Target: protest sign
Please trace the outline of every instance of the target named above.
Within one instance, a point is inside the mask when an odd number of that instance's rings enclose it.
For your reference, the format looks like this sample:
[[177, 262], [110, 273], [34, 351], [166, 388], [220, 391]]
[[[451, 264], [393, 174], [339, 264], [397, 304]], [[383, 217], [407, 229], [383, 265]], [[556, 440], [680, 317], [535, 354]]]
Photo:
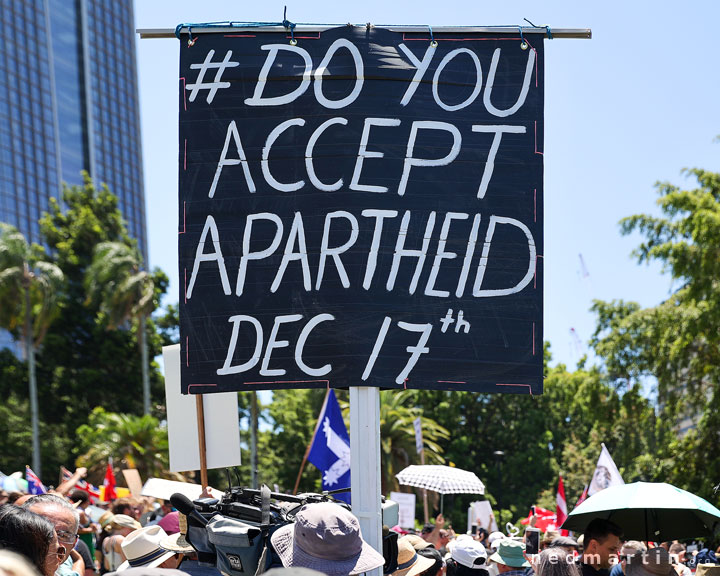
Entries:
[[399, 507], [399, 519], [398, 524], [404, 528], [415, 528], [415, 511], [416, 497], [414, 493], [390, 492], [390, 499], [398, 503]]
[[348, 26], [299, 35], [293, 45], [285, 32], [201, 33], [192, 44], [180, 44], [179, 247], [182, 393], [208, 393], [253, 389], [365, 386], [538, 394], [542, 392], [543, 118], [543, 45], [539, 37], [522, 44], [518, 34], [436, 33], [433, 40], [425, 33]]

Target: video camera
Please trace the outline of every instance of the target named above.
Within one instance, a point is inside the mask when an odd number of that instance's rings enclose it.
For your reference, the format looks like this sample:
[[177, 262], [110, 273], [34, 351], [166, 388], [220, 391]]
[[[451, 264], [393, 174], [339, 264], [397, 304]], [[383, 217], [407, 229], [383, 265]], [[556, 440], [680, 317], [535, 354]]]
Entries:
[[[196, 550], [199, 564], [216, 566], [225, 576], [249, 576], [276, 567], [283, 567], [280, 559], [273, 548], [270, 539], [273, 533], [281, 527], [294, 522], [296, 513], [307, 504], [323, 502], [333, 502], [351, 511], [350, 505], [335, 499], [333, 495], [350, 489], [319, 493], [306, 493], [295, 495], [272, 492], [264, 485], [260, 490], [235, 486], [228, 489], [220, 499], [202, 498], [192, 501], [181, 493], [173, 494], [170, 499], [173, 506], [188, 519], [187, 541]], [[390, 532], [384, 539], [385, 567], [391, 568], [397, 557], [396, 533]], [[258, 570], [259, 566], [263, 566], [264, 570]]]

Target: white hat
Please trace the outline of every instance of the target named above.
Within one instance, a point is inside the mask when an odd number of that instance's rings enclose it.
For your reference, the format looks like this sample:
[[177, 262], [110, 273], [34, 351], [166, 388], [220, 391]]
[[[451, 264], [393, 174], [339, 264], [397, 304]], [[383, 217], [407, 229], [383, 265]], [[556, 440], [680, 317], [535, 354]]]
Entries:
[[505, 533], [498, 531], [496, 531], [491, 533], [488, 537], [488, 544], [493, 550], [497, 550], [497, 546], [496, 541], [506, 538]]
[[121, 544], [122, 549], [127, 560], [117, 568], [117, 572], [123, 571], [131, 567], [140, 567], [153, 568], [158, 566], [176, 553], [172, 551], [168, 551], [161, 547], [160, 542], [167, 537], [166, 532], [160, 527], [156, 525], [152, 525], [136, 530], [128, 535]]
[[482, 569], [486, 568], [487, 556], [486, 550], [482, 544], [472, 539], [458, 539], [455, 546], [453, 547], [451, 555], [454, 560], [465, 567], [473, 569]]

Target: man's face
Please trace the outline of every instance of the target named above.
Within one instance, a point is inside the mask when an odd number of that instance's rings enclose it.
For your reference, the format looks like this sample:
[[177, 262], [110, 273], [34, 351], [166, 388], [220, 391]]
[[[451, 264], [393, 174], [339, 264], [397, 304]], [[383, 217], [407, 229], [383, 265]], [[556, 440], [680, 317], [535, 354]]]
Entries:
[[593, 539], [586, 545], [584, 553], [585, 561], [598, 569], [609, 569], [617, 560], [617, 556], [621, 546], [621, 542], [619, 538], [612, 534], [608, 534], [601, 543], [597, 540]]
[[31, 511], [45, 517], [53, 523], [58, 539], [59, 545], [66, 547], [66, 554], [60, 559], [60, 563], [65, 561], [70, 552], [74, 547], [77, 541], [77, 534], [78, 526], [73, 512], [60, 506], [50, 503], [36, 505], [29, 507]]
[[52, 576], [67, 555], [61, 556], [58, 555], [58, 550], [59, 546], [65, 546], [60, 544], [55, 534], [53, 534], [53, 539], [48, 549], [48, 553], [45, 559], [44, 570], [43, 569], [44, 576]]

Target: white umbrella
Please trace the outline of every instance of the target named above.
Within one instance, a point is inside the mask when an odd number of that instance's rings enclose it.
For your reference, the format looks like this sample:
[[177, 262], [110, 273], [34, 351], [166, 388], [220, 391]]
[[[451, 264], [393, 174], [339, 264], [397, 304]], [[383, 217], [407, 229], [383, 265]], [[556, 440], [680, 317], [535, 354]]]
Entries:
[[[422, 488], [443, 494], [465, 493], [484, 494], [485, 490], [483, 482], [472, 472], [452, 467], [439, 465], [411, 465], [396, 475], [399, 484]], [[443, 501], [441, 497], [441, 514], [443, 509]]]

